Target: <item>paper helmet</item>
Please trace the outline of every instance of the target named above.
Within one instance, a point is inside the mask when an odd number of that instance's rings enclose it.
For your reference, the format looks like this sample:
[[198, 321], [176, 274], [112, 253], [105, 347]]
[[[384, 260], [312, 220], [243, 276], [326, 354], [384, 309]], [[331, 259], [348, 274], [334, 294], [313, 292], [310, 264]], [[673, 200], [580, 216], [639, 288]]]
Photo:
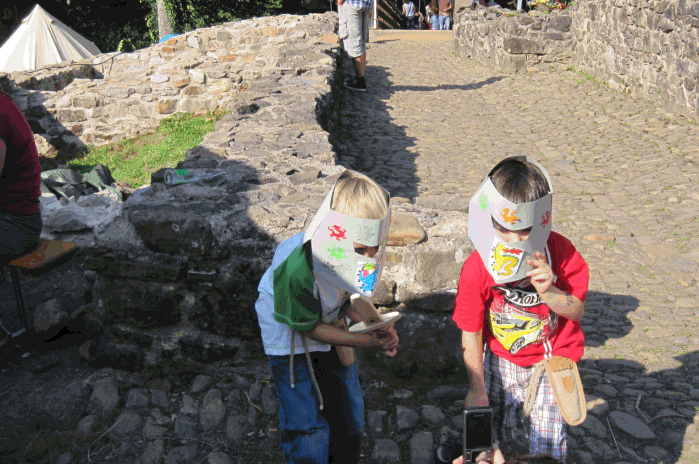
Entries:
[[[468, 233], [486, 268], [496, 283], [514, 282], [525, 278], [528, 271], [532, 269], [526, 262], [537, 251], [545, 253], [547, 241], [550, 234], [552, 223], [552, 190], [550, 178], [542, 166], [530, 158], [522, 156], [508, 158], [502, 161], [492, 170], [471, 199], [469, 205], [469, 222]], [[493, 183], [491, 177], [500, 165], [508, 161], [526, 161], [539, 169], [548, 183], [548, 193], [535, 201], [518, 204], [513, 203], [500, 194]], [[531, 228], [528, 239], [520, 242], [505, 242], [494, 227], [493, 220], [506, 230], [516, 231]]]
[[[381, 187], [386, 200], [387, 210], [386, 217], [379, 219], [369, 219], [352, 217], [330, 209], [337, 182], [324, 201], [304, 234], [304, 241], [311, 240], [314, 274], [323, 276], [325, 280], [351, 294], [358, 293], [368, 298], [372, 297], [379, 283], [383, 266], [390, 219], [390, 194]], [[371, 259], [355, 252], [355, 243], [380, 249]], [[347, 170], [339, 177], [338, 182], [345, 178], [360, 176], [353, 171]]]

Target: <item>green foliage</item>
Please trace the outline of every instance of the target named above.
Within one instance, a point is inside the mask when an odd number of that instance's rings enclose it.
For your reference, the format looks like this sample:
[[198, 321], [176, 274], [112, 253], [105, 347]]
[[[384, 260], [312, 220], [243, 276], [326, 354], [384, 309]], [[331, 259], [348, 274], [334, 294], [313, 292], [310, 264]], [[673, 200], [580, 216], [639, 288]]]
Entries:
[[122, 39], [119, 44], [117, 50], [117, 51], [122, 52], [131, 52], [135, 49], [133, 45], [129, 39]]
[[[282, 0], [164, 0], [164, 5], [169, 17], [173, 33], [182, 33], [199, 28], [207, 27], [226, 22], [259, 16], [263, 16], [275, 14], [281, 9]], [[158, 39], [158, 29], [156, 0], [139, 0], [144, 4], [150, 5], [151, 11], [146, 20], [150, 37], [155, 43]]]
[[214, 130], [214, 125], [225, 113], [217, 112], [202, 116], [197, 116], [187, 113], [181, 113], [162, 120], [160, 126], [154, 133], [142, 135], [138, 137], [99, 147], [90, 147], [87, 152], [79, 158], [69, 161], [69, 166], [77, 171], [88, 170], [95, 165], [102, 164], [108, 166], [115, 180], [129, 183], [133, 187], [141, 186], [149, 181], [151, 173], [163, 167], [174, 167], [178, 161], [183, 160], [186, 150], [200, 144], [205, 134]]

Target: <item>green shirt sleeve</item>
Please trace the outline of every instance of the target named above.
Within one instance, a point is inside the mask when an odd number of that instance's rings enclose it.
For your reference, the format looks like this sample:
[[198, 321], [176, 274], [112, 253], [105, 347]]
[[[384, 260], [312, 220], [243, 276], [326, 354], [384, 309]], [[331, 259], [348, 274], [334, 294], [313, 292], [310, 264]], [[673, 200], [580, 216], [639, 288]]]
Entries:
[[304, 331], [312, 329], [320, 318], [322, 311], [320, 301], [313, 296], [313, 289], [315, 281], [312, 265], [311, 242], [307, 241], [292, 251], [286, 259], [273, 271], [274, 303], [274, 320], [288, 326], [292, 329]]

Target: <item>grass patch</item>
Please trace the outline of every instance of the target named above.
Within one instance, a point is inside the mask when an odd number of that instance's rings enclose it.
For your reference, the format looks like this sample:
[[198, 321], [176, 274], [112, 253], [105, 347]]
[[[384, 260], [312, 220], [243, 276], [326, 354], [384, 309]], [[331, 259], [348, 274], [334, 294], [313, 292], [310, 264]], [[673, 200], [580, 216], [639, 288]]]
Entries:
[[162, 120], [155, 132], [100, 147], [90, 146], [85, 154], [68, 162], [70, 167], [81, 172], [86, 172], [96, 165], [101, 164], [108, 166], [115, 181], [127, 183], [134, 188], [150, 182], [150, 173], [164, 167], [173, 167], [184, 158], [186, 150], [199, 144], [206, 133], [213, 131], [215, 123], [224, 116], [226, 112], [210, 112], [203, 116], [186, 113], [181, 113]]

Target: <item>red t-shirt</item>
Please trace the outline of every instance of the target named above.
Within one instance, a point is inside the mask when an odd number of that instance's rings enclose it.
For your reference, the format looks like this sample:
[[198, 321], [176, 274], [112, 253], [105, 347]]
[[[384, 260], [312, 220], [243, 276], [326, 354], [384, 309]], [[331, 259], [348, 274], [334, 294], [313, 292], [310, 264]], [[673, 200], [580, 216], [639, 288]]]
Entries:
[[11, 213], [19, 215], [27, 215], [39, 212], [40, 182], [41, 168], [39, 162], [38, 152], [29, 123], [10, 97], [0, 91], [0, 136], [5, 142], [7, 149], [4, 165], [0, 174], [0, 213]]
[[[551, 354], [567, 357], [577, 362], [584, 353], [584, 336], [579, 323], [557, 315], [545, 304], [528, 279], [515, 283], [497, 285], [486, 269], [478, 252], [474, 251], [465, 262], [460, 277], [453, 320], [462, 331], [473, 332], [483, 329], [483, 337], [493, 353], [522, 367], [531, 366], [542, 360], [545, 352], [545, 341], [550, 342]], [[556, 277], [555, 286], [585, 302], [588, 290], [589, 272], [587, 264], [569, 240], [557, 233], [551, 232], [547, 244], [551, 258], [551, 267]]]

